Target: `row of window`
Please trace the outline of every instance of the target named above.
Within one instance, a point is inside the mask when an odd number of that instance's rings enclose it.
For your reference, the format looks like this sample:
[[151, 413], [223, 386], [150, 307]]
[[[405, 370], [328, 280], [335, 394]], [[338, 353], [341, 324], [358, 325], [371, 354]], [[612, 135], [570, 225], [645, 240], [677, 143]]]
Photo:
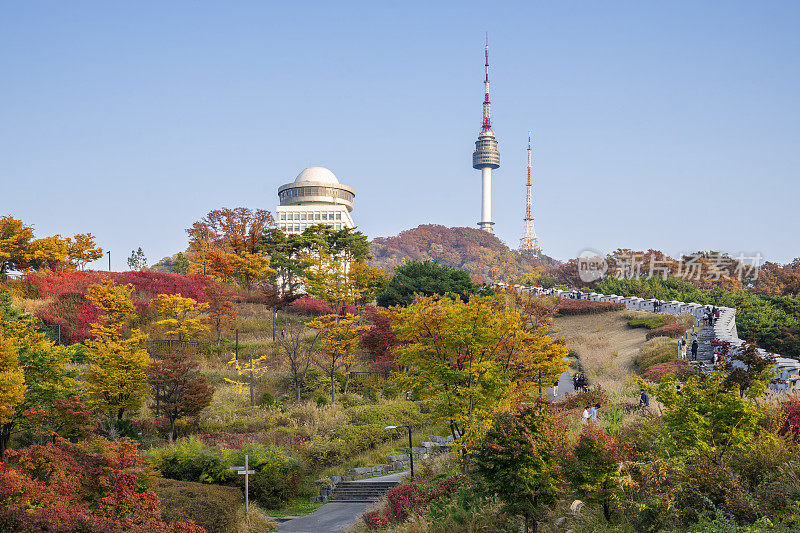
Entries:
[[310, 220], [321, 221], [334, 220], [342, 220], [342, 212], [293, 212], [295, 213], [280, 212], [280, 221], [289, 220], [301, 221]]
[[346, 200], [352, 202], [354, 197], [353, 193], [344, 190], [325, 187], [311, 186], [309, 187], [296, 187], [285, 190], [280, 193], [280, 200], [283, 201], [289, 200], [293, 198], [313, 196], [317, 196], [334, 197]]
[[[303, 233], [310, 225], [302, 224], [298, 225], [294, 225], [281, 224], [279, 227], [281, 231], [288, 232]], [[329, 225], [336, 230], [340, 230], [344, 228], [344, 225], [340, 223], [337, 223]]]

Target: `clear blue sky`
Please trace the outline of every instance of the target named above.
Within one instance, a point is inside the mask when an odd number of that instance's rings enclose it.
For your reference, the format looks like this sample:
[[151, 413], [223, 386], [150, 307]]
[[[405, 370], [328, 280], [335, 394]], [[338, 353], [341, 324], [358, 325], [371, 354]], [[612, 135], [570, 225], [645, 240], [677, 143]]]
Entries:
[[480, 215], [480, 173], [471, 168], [471, 154], [480, 124], [484, 31], [489, 31], [494, 125], [503, 164], [494, 174], [494, 218], [498, 235], [512, 247], [518, 246], [524, 211], [527, 130], [534, 131], [534, 216], [544, 252], [564, 260], [584, 249], [657, 248], [673, 254], [701, 249], [756, 252], [783, 263], [799, 255], [800, 191], [800, 5], [796, 2], [361, 2], [52, 2], [20, 0], [0, 4], [0, 214], [11, 214], [33, 224], [39, 234], [93, 232], [121, 270], [132, 249], [142, 246], [151, 262], [185, 248], [185, 228], [213, 208], [243, 206], [275, 210], [277, 186], [290, 181], [307, 165], [324, 165], [357, 191], [354, 219], [369, 237], [392, 235], [423, 223], [474, 227]]

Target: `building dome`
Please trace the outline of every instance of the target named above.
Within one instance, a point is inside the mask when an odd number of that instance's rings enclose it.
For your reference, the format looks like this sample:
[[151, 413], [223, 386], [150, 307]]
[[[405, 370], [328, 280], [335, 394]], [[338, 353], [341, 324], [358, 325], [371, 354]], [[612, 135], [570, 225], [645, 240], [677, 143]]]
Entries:
[[317, 166], [313, 166], [305, 169], [298, 175], [294, 182], [294, 183], [309, 182], [320, 183], [339, 184], [338, 180], [332, 172], [326, 168]]

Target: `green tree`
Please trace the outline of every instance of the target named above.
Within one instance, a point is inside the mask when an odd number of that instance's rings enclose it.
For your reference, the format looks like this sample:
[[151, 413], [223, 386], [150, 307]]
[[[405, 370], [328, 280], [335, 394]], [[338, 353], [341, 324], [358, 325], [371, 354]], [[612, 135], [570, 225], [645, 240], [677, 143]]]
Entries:
[[[68, 368], [71, 361], [71, 349], [54, 345], [44, 334], [37, 331], [35, 320], [20, 313], [10, 305], [10, 296], [6, 293], [0, 293], [0, 338], [6, 338], [0, 349], [10, 349], [17, 360], [16, 368], [22, 371], [24, 382], [24, 392], [21, 398], [14, 395], [15, 401], [2, 417], [0, 425], [0, 455], [7, 448], [13, 435], [21, 430], [30, 428], [33, 422], [27, 415], [32, 408], [51, 409], [56, 401], [75, 395], [79, 389], [75, 379], [77, 372]], [[18, 383], [18, 377], [13, 366], [8, 366], [8, 386]], [[2, 391], [6, 394], [13, 393], [12, 389], [3, 384]], [[0, 376], [4, 369], [0, 368]]]
[[190, 265], [189, 259], [181, 252], [179, 252], [170, 266], [171, 273], [174, 273], [184, 275], [188, 274]]
[[517, 414], [501, 413], [495, 416], [491, 426], [481, 443], [469, 452], [474, 472], [479, 476], [481, 489], [491, 496], [497, 496], [503, 502], [506, 513], [524, 516], [525, 530], [537, 531], [537, 522], [545, 509], [557, 501], [558, 489], [557, 461], [554, 449], [556, 426], [550, 405], [541, 400]]
[[410, 261], [397, 268], [390, 280], [385, 291], [377, 297], [377, 301], [380, 306], [387, 307], [397, 305], [405, 306], [410, 304], [416, 295], [428, 296], [454, 294], [466, 301], [473, 294], [477, 293], [478, 287], [473, 284], [469, 276], [465, 271], [443, 266], [431, 261]]
[[127, 259], [127, 263], [130, 269], [135, 271], [141, 270], [145, 267], [147, 263], [147, 259], [141, 247], [136, 250], [131, 252], [131, 256]]
[[670, 375], [659, 382], [654, 391], [657, 398], [664, 406], [664, 419], [673, 453], [680, 455], [698, 453], [718, 459], [730, 451], [744, 448], [752, 439], [758, 426], [759, 410], [751, 399], [740, 394], [738, 385], [729, 388], [726, 375], [717, 373], [691, 377], [682, 387], [681, 394], [677, 392], [677, 381]]

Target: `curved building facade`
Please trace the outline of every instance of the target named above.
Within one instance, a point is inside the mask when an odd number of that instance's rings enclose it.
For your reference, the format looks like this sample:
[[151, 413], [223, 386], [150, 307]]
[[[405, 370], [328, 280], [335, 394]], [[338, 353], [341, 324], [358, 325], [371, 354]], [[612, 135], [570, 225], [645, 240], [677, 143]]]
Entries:
[[355, 194], [354, 188], [339, 183], [336, 176], [325, 167], [308, 167], [301, 172], [293, 182], [281, 186], [278, 190], [279, 205], [276, 210], [276, 219], [277, 227], [286, 233], [301, 233], [311, 226], [319, 224], [326, 224], [336, 230], [355, 227], [351, 215]]

